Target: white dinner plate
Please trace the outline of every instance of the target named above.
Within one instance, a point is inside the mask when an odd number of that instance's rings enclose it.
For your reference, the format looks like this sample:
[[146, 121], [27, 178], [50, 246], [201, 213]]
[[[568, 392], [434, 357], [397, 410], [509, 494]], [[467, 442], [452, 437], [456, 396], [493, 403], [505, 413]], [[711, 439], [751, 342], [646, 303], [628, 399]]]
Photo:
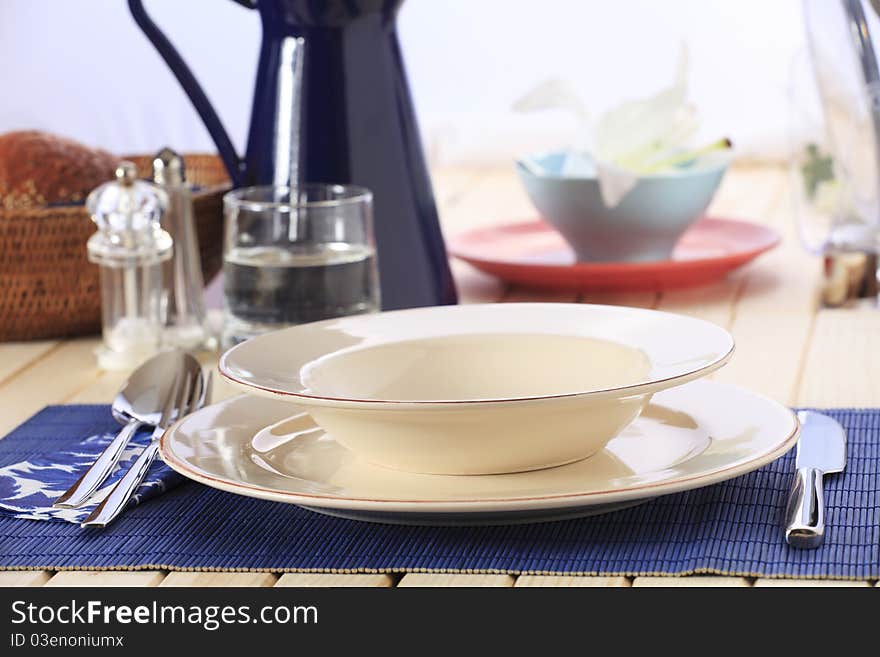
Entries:
[[709, 485], [748, 473], [780, 457], [795, 444], [798, 432], [797, 418], [789, 409], [761, 395], [733, 386], [702, 380], [656, 394], [641, 416], [596, 455], [576, 463], [534, 471], [497, 475], [425, 475], [391, 470], [362, 461], [315, 425], [305, 412], [291, 417], [291, 404], [243, 395], [206, 407], [173, 425], [162, 437], [160, 451], [165, 463], [186, 477], [221, 490], [257, 498], [295, 504], [320, 512], [371, 521], [423, 524], [479, 524], [544, 521], [611, 511], [657, 496]]

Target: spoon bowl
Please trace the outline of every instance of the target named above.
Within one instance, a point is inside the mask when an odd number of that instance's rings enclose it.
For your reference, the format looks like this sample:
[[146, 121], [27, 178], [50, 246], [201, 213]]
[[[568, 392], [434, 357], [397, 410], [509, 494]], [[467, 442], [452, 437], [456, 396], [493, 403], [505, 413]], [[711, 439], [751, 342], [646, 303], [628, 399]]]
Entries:
[[183, 369], [188, 362], [186, 353], [178, 350], [168, 350], [160, 353], [146, 361], [134, 371], [120, 389], [113, 401], [111, 411], [115, 419], [124, 426], [133, 420], [137, 420], [146, 425], [155, 426], [160, 418], [164, 402], [170, 394], [175, 374]]

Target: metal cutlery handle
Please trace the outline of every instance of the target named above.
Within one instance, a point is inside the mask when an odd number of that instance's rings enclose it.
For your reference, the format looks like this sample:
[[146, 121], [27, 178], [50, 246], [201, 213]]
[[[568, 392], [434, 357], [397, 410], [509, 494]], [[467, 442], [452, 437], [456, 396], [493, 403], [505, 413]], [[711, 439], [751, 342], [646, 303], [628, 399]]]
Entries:
[[124, 509], [133, 494], [141, 484], [158, 450], [159, 444], [158, 440], [152, 440], [129, 469], [119, 481], [105, 500], [81, 523], [81, 527], [104, 527], [114, 520]]
[[85, 473], [63, 494], [52, 505], [57, 508], [73, 508], [78, 507], [85, 503], [107, 478], [118, 461], [123, 451], [134, 435], [145, 423], [133, 418], [114, 438]]
[[792, 547], [803, 548], [815, 548], [822, 544], [824, 536], [824, 518], [823, 473], [815, 468], [804, 467], [798, 469], [792, 490], [790, 494], [786, 511], [786, 540]]
[[121, 514], [134, 493], [142, 483], [159, 449], [160, 438], [176, 419], [177, 422], [203, 405], [210, 383], [205, 381], [204, 374], [197, 360], [190, 355], [185, 354], [181, 370], [176, 376], [164, 403], [160, 419], [155, 428], [150, 442], [106, 497], [81, 524], [81, 527], [105, 527]]

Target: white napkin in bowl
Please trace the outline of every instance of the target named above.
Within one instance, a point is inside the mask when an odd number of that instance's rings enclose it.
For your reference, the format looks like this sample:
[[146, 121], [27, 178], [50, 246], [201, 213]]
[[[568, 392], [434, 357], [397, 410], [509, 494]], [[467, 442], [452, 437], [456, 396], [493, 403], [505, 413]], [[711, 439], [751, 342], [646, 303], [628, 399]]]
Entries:
[[551, 109], [561, 109], [573, 113], [578, 123], [577, 134], [562, 169], [562, 175], [573, 177], [598, 177], [603, 203], [608, 207], [615, 207], [637, 183], [639, 176], [649, 171], [654, 172], [653, 165], [680, 149], [696, 130], [698, 124], [696, 110], [687, 100], [688, 56], [686, 46], [681, 47], [676, 76], [672, 85], [646, 98], [628, 101], [606, 111], [593, 121], [578, 93], [565, 80], [553, 79], [541, 83], [518, 100], [513, 106], [516, 111], [530, 112]]

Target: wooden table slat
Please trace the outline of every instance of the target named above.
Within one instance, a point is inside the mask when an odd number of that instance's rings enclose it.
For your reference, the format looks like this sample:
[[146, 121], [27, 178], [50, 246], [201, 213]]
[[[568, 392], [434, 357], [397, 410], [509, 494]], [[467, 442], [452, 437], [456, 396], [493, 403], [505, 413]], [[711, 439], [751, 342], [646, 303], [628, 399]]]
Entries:
[[406, 573], [397, 585], [400, 587], [513, 587], [515, 582], [514, 576], [500, 574], [474, 574], [430, 573]]
[[657, 292], [647, 291], [615, 292], [611, 291], [587, 291], [579, 294], [578, 300], [583, 303], [587, 303], [603, 305], [609, 305], [626, 306], [649, 309], [656, 309], [661, 295]]
[[13, 571], [0, 571], [0, 587], [40, 587], [45, 585], [53, 575], [50, 571], [28, 570], [15, 570]]
[[32, 342], [21, 342], [0, 344], [0, 384], [11, 378], [58, 346], [58, 341], [34, 341]]
[[274, 586], [278, 578], [273, 573], [251, 572], [207, 572], [196, 571], [192, 572], [170, 572], [161, 583], [161, 587], [269, 587]]
[[865, 355], [878, 352], [877, 341], [880, 336], [880, 310], [875, 307], [820, 310], [816, 317], [797, 400], [798, 405], [818, 407], [869, 407], [878, 405], [878, 391], [880, 387], [880, 358]]
[[54, 587], [152, 587], [157, 586], [163, 581], [165, 574], [159, 571], [63, 571], [57, 573], [49, 579], [45, 586]]
[[750, 587], [751, 583], [748, 579], [740, 577], [722, 576], [703, 576], [696, 575], [680, 577], [654, 576], [646, 576], [636, 577], [631, 585], [638, 588], [665, 587], [689, 587], [693, 588], [704, 587]]
[[631, 583], [627, 577], [621, 576], [575, 576], [553, 575], [523, 575], [516, 578], [515, 587], [574, 587], [607, 588], [629, 587]]
[[393, 587], [395, 582], [394, 577], [388, 574], [380, 573], [347, 574], [329, 573], [285, 573], [280, 577], [275, 585], [277, 587], [377, 587]]
[[12, 379], [0, 386], [0, 435], [4, 435], [46, 405], [65, 402], [80, 390], [97, 380], [101, 372], [98, 368], [93, 351], [98, 342], [94, 339], [77, 339], [65, 342], [25, 369]]
[[863, 581], [814, 579], [760, 578], [754, 582], [754, 587], [827, 587], [866, 587], [870, 586], [869, 582]]

